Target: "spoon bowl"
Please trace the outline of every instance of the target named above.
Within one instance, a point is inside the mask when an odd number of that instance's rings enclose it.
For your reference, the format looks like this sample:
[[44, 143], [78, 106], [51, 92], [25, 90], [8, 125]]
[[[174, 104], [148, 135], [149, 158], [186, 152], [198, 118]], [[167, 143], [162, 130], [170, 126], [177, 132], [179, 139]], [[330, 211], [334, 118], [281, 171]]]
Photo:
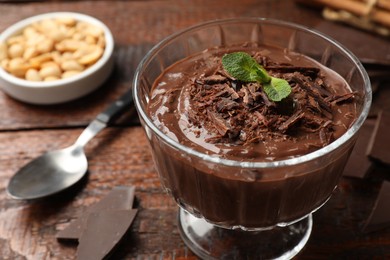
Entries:
[[96, 117], [81, 134], [72, 146], [59, 150], [48, 152], [26, 164], [12, 177], [7, 187], [7, 191], [10, 196], [15, 199], [19, 199], [30, 200], [39, 199], [56, 194], [72, 186], [82, 179], [88, 169], [88, 162], [83, 147], [98, 133], [103, 129], [117, 116], [130, 107], [132, 100], [131, 90], [124, 94], [124, 95]]
[[86, 156], [82, 147], [74, 145], [64, 149], [48, 152], [30, 162], [20, 169], [11, 179], [9, 185], [8, 192], [11, 197], [18, 199], [35, 199], [52, 195], [69, 187], [78, 182], [85, 174], [88, 168], [88, 164]]

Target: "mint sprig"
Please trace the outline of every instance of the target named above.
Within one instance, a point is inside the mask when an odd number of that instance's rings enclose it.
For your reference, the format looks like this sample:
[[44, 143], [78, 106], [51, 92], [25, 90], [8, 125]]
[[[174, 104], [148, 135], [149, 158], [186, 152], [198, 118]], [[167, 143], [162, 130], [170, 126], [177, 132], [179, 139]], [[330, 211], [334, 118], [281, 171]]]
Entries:
[[263, 87], [264, 91], [270, 100], [277, 102], [288, 96], [291, 92], [291, 87], [286, 80], [270, 76], [264, 68], [253, 58], [248, 54], [244, 52], [235, 52], [233, 53], [225, 54], [222, 58], [222, 64], [224, 69], [233, 77], [238, 80], [245, 82], [256, 82], [260, 83]]

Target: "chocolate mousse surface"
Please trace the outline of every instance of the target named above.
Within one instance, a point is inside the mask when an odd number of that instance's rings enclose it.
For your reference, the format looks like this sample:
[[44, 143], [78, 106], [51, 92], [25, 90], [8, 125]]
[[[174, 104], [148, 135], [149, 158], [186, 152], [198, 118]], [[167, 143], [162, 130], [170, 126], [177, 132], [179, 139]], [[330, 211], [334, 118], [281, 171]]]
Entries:
[[[268, 46], [258, 46], [244, 45], [236, 47], [210, 49], [176, 63], [163, 72], [154, 84], [148, 109], [154, 124], [171, 138], [198, 151], [227, 159], [242, 161], [271, 161], [291, 158], [312, 152], [327, 145], [345, 133], [356, 118], [356, 109], [354, 101], [354, 94], [342, 77], [313, 60], [303, 55]], [[287, 80], [292, 88], [291, 95], [279, 102], [274, 102], [267, 97], [260, 83], [254, 82], [247, 83], [236, 80], [224, 70], [221, 60], [224, 53], [242, 51], [249, 54], [273, 76]]]

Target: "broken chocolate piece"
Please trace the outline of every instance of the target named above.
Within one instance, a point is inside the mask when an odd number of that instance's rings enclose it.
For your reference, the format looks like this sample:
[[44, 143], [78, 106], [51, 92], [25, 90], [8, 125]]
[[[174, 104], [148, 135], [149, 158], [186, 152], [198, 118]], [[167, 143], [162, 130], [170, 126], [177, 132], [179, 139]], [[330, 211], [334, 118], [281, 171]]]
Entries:
[[347, 93], [345, 94], [339, 95], [335, 95], [332, 97], [330, 97], [328, 101], [330, 101], [332, 105], [336, 104], [350, 100], [352, 100], [356, 94], [354, 93]]
[[389, 208], [390, 194], [390, 182], [384, 181], [381, 187], [380, 191], [372, 211], [363, 229], [364, 232], [371, 232], [390, 227], [390, 212]]
[[390, 165], [390, 111], [387, 110], [379, 112], [376, 125], [368, 148], [368, 154], [371, 159], [378, 161], [387, 165]]
[[323, 97], [320, 92], [316, 87], [317, 85], [307, 80], [303, 77], [297, 73], [294, 73], [291, 79], [292, 81], [298, 83], [299, 87], [306, 91], [308, 95], [312, 96], [318, 103], [320, 107], [330, 113], [332, 113], [332, 110], [330, 106], [330, 103], [324, 98]]
[[343, 176], [360, 178], [364, 178], [371, 168], [372, 164], [371, 160], [367, 156], [367, 147], [375, 125], [376, 119], [367, 119], [359, 131], [359, 135], [354, 148], [346, 165], [343, 174]]
[[282, 131], [283, 132], [287, 130], [294, 124], [301, 119], [305, 115], [303, 111], [300, 110], [295, 113], [281, 125], [279, 126], [278, 130]]
[[133, 209], [131, 210], [110, 210], [90, 213], [86, 222], [85, 228], [79, 240], [79, 245], [77, 249], [77, 259], [88, 260], [94, 260], [103, 259], [112, 252], [115, 247], [120, 241], [130, 227], [134, 219], [138, 209]]
[[320, 69], [315, 67], [303, 67], [288, 65], [289, 66], [277, 65], [269, 65], [271, 66], [267, 66], [264, 68], [268, 71], [278, 72], [285, 73], [290, 73], [299, 72], [306, 76], [313, 78], [317, 77], [317, 76], [320, 71]]
[[56, 238], [59, 240], [78, 240], [80, 237], [86, 223], [88, 217], [90, 213], [95, 212], [117, 210], [128, 210], [132, 209], [134, 198], [135, 186], [127, 187], [121, 187], [115, 187], [107, 196], [102, 199], [97, 203], [93, 205], [80, 217], [71, 222], [65, 229], [57, 233]]
[[[320, 69], [311, 67], [298, 67], [273, 63], [271, 67], [274, 71], [278, 71], [279, 75], [289, 81], [292, 87], [292, 92], [291, 96], [277, 103], [269, 101], [260, 84], [251, 82], [246, 83], [220, 76], [218, 69], [213, 70], [215, 74], [204, 77], [205, 73], [200, 73], [191, 78], [188, 91], [185, 92], [189, 94], [188, 100], [192, 100], [191, 109], [184, 112], [188, 115], [189, 123], [197, 127], [203, 127], [214, 136], [205, 138], [205, 142], [216, 143], [230, 143], [239, 144], [243, 142], [250, 143], [254, 140], [262, 140], [264, 132], [277, 133], [280, 138], [285, 139], [291, 134], [297, 133], [302, 130], [304, 132], [317, 133], [319, 142], [322, 144], [317, 147], [325, 146], [334, 140], [333, 117], [337, 103], [347, 101], [354, 97], [353, 93], [348, 93], [337, 96], [331, 94], [329, 85], [324, 83], [323, 77], [319, 73]], [[299, 72], [307, 71], [316, 76], [311, 78]], [[224, 79], [223, 84], [216, 79]], [[272, 63], [268, 57], [266, 63]], [[293, 70], [297, 67], [298, 71]], [[261, 55], [256, 57], [260, 59]]]

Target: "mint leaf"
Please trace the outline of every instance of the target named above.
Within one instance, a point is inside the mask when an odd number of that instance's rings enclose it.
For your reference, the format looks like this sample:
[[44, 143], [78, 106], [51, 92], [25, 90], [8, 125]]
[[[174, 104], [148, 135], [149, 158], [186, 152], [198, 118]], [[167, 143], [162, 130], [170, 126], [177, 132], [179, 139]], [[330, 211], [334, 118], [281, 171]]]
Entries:
[[[277, 94], [273, 94], [271, 98], [274, 101], [280, 101], [284, 98], [288, 97], [288, 94], [289, 96], [291, 92], [291, 88], [290, 86], [286, 80], [272, 77], [271, 82], [270, 84], [276, 93]], [[264, 90], [268, 97], [269, 96], [265, 89]]]
[[236, 53], [225, 54], [222, 58], [222, 64], [225, 70], [233, 77], [238, 80], [246, 82], [256, 82], [254, 81], [261, 82], [269, 82], [271, 78], [269, 76], [263, 68], [248, 54], [244, 52], [234, 52]]
[[289, 84], [286, 80], [278, 78], [272, 77], [271, 81], [269, 84], [265, 84], [264, 86], [264, 90], [268, 97], [272, 100], [277, 102], [282, 100], [282, 99], [287, 97], [291, 92], [291, 88]]
[[291, 92], [291, 88], [289, 84], [286, 80], [278, 78], [272, 77], [268, 74], [266, 70], [253, 58], [248, 54], [244, 52], [235, 52], [233, 53], [225, 54], [222, 58], [222, 64], [224, 69], [233, 77], [238, 80], [245, 82], [258, 82], [262, 84], [265, 92], [270, 100], [277, 102], [288, 96]]

